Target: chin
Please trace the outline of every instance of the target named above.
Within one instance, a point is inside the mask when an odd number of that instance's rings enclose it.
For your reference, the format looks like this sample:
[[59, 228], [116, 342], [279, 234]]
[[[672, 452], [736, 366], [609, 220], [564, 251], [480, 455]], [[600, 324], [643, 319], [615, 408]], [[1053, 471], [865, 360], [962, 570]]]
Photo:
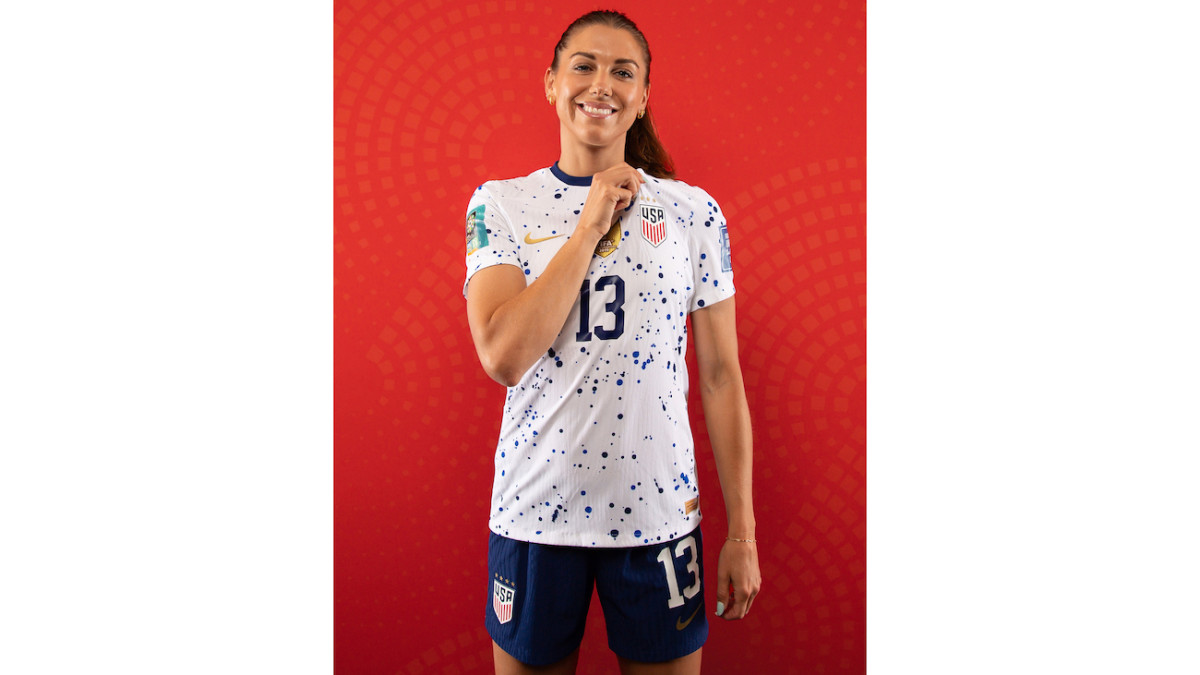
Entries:
[[588, 146], [597, 147], [606, 147], [615, 143], [622, 142], [628, 132], [628, 128], [619, 130], [611, 129], [600, 130], [598, 129], [578, 129], [577, 126], [574, 135], [582, 142]]

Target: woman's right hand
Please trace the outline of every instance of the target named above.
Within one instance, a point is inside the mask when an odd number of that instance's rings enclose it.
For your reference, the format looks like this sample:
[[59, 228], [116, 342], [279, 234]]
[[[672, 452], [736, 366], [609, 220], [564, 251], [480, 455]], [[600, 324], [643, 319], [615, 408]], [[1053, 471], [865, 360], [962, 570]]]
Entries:
[[591, 186], [576, 231], [584, 231], [594, 235], [597, 239], [607, 234], [613, 223], [615, 214], [631, 205], [645, 180], [641, 174], [629, 164], [623, 162], [593, 175]]

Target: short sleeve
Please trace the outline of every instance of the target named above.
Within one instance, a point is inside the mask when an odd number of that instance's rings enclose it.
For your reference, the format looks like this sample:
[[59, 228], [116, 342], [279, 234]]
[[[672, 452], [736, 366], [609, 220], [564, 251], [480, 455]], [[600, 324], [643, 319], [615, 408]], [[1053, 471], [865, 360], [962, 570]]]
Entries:
[[692, 220], [689, 230], [689, 243], [692, 260], [693, 290], [689, 312], [717, 303], [734, 295], [733, 275], [730, 245], [726, 220], [716, 201], [704, 191], [698, 189], [698, 198], [694, 205]]
[[507, 217], [498, 206], [485, 184], [476, 188], [468, 205], [465, 221], [466, 257], [466, 279], [462, 289], [465, 298], [470, 278], [480, 270], [494, 265], [510, 264], [521, 268], [518, 245]]

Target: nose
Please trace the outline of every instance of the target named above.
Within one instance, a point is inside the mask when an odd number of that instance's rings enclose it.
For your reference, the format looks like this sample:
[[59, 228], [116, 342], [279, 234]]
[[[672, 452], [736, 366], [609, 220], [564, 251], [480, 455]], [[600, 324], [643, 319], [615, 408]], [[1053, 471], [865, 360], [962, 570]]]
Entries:
[[612, 92], [607, 73], [599, 69], [591, 87], [591, 94], [599, 96], [611, 96]]

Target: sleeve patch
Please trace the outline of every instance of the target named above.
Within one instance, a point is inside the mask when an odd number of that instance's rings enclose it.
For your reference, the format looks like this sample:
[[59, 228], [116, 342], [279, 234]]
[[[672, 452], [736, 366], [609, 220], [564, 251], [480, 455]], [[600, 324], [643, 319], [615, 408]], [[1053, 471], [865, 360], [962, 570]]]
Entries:
[[721, 225], [720, 230], [721, 260], [722, 272], [731, 272], [732, 268], [730, 244], [726, 225]]
[[489, 245], [484, 215], [485, 213], [485, 205], [480, 204], [468, 213], [466, 217], [466, 236], [467, 256], [471, 255], [476, 251]]

